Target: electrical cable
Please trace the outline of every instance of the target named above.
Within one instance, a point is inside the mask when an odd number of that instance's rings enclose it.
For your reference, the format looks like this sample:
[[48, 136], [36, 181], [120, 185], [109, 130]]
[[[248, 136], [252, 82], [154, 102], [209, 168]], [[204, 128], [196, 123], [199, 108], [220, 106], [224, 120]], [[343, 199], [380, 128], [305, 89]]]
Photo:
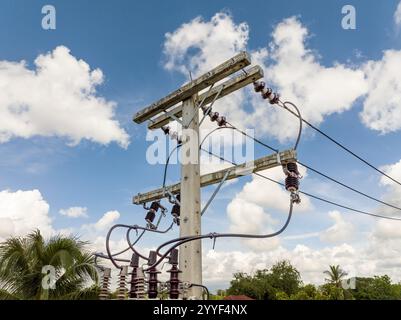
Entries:
[[[345, 184], [305, 164], [297, 160], [298, 163], [308, 169], [332, 181], [333, 182], [338, 184], [348, 189], [377, 202], [392, 208], [401, 211], [400, 207], [394, 205], [376, 198], [356, 189]], [[291, 102], [283, 102], [279, 101], [282, 103], [281, 107], [285, 108], [286, 110], [290, 111], [286, 105], [289, 104], [294, 107], [297, 111], [297, 115], [300, 120], [299, 130], [297, 138], [293, 149], [296, 150], [299, 144], [300, 139], [302, 132], [302, 121], [303, 119], [296, 105]], [[263, 142], [248, 135], [248, 137], [256, 142], [269, 149], [278, 152], [278, 150], [270, 146]], [[226, 128], [231, 128], [240, 132], [242, 132], [231, 124], [227, 122], [231, 127], [220, 127], [212, 131], [208, 135], [213, 133], [219, 129]], [[202, 147], [203, 140], [201, 144]]]
[[[203, 289], [204, 291], [205, 292], [206, 292], [207, 299], [206, 300], [210, 300], [210, 293], [207, 287], [203, 285], [199, 284], [190, 284], [189, 288], [194, 287], [199, 287]], [[206, 299], [202, 299], [204, 300]]]
[[298, 163], [306, 168], [311, 171], [321, 176], [325, 177], [325, 178], [350, 190], [366, 197], [372, 200], [392, 208], [401, 211], [401, 208], [376, 198], [358, 190], [343, 183], [319, 171], [299, 161], [296, 162]]
[[147, 270], [155, 267], [161, 263], [168, 255], [171, 251], [185, 243], [192, 241], [200, 240], [208, 238], [212, 239], [223, 238], [239, 238], [260, 239], [269, 238], [277, 236], [283, 232], [288, 226], [292, 216], [293, 210], [293, 201], [290, 197], [290, 205], [289, 209], [288, 216], [283, 226], [277, 231], [272, 233], [266, 234], [257, 235], [251, 234], [229, 233], [211, 233], [203, 235], [196, 236], [182, 237], [171, 240], [163, 244], [157, 248], [156, 252], [160, 252], [160, 249], [168, 244], [176, 242], [177, 243], [172, 246], [163, 254], [161, 256], [158, 261], [156, 261], [153, 265], [149, 266]]
[[[166, 233], [172, 228], [173, 224], [174, 223], [172, 223], [169, 228], [163, 231], [156, 230], [142, 227], [137, 225], [133, 225], [117, 224], [111, 227], [108, 232], [106, 238], [106, 250], [108, 259], [112, 262], [115, 267], [121, 269], [121, 266], [120, 266], [115, 262], [120, 260], [119, 259], [115, 259], [112, 254], [110, 248], [110, 236], [114, 229], [123, 227], [124, 228], [128, 228], [136, 230], [141, 230], [148, 231], [156, 233]], [[133, 251], [141, 257], [147, 260], [148, 258], [142, 255], [137, 251], [135, 249], [129, 240], [128, 243]]]
[[[355, 153], [333, 138], [303, 118], [302, 117], [302, 122], [303, 122], [316, 131], [341, 148], [365, 164], [389, 179], [401, 186], [401, 182], [400, 182], [394, 178], [384, 172], [360, 156]], [[292, 114], [297, 117], [299, 117], [299, 115], [285, 106], [283, 108]]]
[[[338, 203], [312, 194], [310, 193], [299, 190], [299, 193], [303, 194], [310, 197], [323, 202], [351, 211], [362, 214], [378, 218], [392, 220], [397, 221], [401, 221], [401, 218], [391, 217], [374, 214], [366, 211], [360, 210], [344, 205]], [[252, 174], [254, 174], [262, 178], [275, 183], [281, 186], [285, 187], [285, 185], [284, 184], [280, 182], [263, 175], [257, 172], [256, 172]], [[220, 159], [220, 160], [228, 162], [234, 165], [236, 165], [235, 163], [224, 158], [211, 152], [208, 150], [202, 148], [202, 150]]]

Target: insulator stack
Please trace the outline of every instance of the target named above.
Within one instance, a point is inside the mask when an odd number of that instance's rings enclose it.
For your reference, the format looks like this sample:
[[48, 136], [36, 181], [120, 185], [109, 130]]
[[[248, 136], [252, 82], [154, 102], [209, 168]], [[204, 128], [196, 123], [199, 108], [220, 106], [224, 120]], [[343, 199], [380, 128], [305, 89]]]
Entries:
[[255, 92], [260, 92], [263, 99], [267, 99], [270, 103], [271, 104], [277, 104], [279, 101], [280, 96], [276, 93], [270, 88], [266, 88], [266, 86], [265, 82], [261, 81], [258, 81], [254, 82], [254, 88]]
[[171, 214], [172, 214], [174, 218], [174, 222], [178, 225], [180, 225], [180, 203], [177, 203], [180, 202], [180, 197], [179, 193], [176, 197], [177, 201], [179, 202], [175, 202], [171, 210]]
[[110, 289], [111, 270], [110, 268], [105, 268], [103, 272], [102, 278], [102, 282], [100, 291], [99, 298], [101, 300], [109, 300], [110, 296], [110, 292], [109, 287]]
[[178, 249], [175, 249], [171, 251], [170, 255], [169, 262], [171, 265], [171, 269], [167, 271], [170, 275], [170, 280], [168, 281], [170, 284], [170, 290], [169, 295], [170, 299], [178, 299], [180, 294], [179, 287], [180, 282], [179, 277], [179, 273], [183, 272], [178, 269]]
[[132, 256], [130, 266], [132, 267], [131, 276], [130, 286], [129, 297], [134, 299], [137, 298], [136, 288], [136, 284], [138, 273], [139, 261], [139, 257], [135, 252]]
[[[148, 295], [149, 299], [156, 299], [158, 295], [158, 284], [159, 282], [157, 278], [158, 276], [159, 271], [157, 271], [156, 267], [152, 267], [146, 272], [149, 274], [148, 287]], [[157, 253], [154, 251], [150, 251], [148, 264], [152, 266], [155, 262], [156, 264], [157, 257]]]
[[290, 162], [285, 165], [285, 172], [287, 176], [285, 180], [285, 184], [286, 190], [291, 191], [289, 192], [294, 192], [298, 191], [299, 187], [299, 173], [296, 162]]
[[127, 280], [126, 282], [126, 277], [128, 273], [128, 266], [123, 266], [120, 272], [119, 277], [117, 293], [117, 299], [120, 300], [125, 300], [126, 298], [127, 289], [126, 286]]
[[160, 207], [160, 203], [156, 201], [152, 202], [148, 212], [147, 213], [145, 219], [148, 224], [148, 226], [150, 229], [154, 229], [156, 228], [153, 222], [156, 216], [156, 214]]
[[137, 271], [137, 276], [135, 279], [135, 286], [136, 298], [139, 299], [145, 299], [145, 280], [143, 270], [142, 268], [138, 268]]
[[219, 127], [225, 126], [227, 123], [226, 117], [224, 116], [219, 115], [219, 113], [217, 112], [209, 112], [209, 116], [211, 121], [214, 122], [216, 121]]
[[179, 133], [175, 131], [172, 131], [170, 127], [168, 126], [162, 126], [161, 128], [165, 135], [169, 135], [172, 140], [176, 140], [178, 144], [182, 144], [182, 137], [180, 137]]

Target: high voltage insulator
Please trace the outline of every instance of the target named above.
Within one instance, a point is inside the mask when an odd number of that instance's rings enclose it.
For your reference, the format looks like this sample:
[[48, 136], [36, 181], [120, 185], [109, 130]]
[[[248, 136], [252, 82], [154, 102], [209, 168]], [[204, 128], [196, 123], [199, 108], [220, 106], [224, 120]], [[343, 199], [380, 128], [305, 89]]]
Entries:
[[[157, 274], [161, 272], [157, 271], [156, 267], [152, 267], [146, 272], [149, 274], [148, 287], [148, 295], [149, 299], [156, 299], [158, 295], [158, 284], [159, 282], [157, 278]], [[155, 264], [157, 260], [157, 255], [156, 251], [150, 251], [148, 264], [151, 265]]]
[[109, 297], [110, 290], [109, 292], [111, 273], [111, 269], [109, 268], [105, 268], [103, 272], [102, 278], [102, 282], [100, 291], [99, 298], [101, 300], [108, 300], [110, 296]]
[[138, 268], [137, 271], [137, 276], [135, 279], [135, 290], [137, 299], [144, 299], [145, 297], [145, 280], [144, 273], [142, 268]]
[[260, 92], [262, 96], [263, 99], [267, 99], [271, 104], [277, 104], [279, 101], [279, 94], [272, 92], [274, 91], [270, 88], [265, 88], [265, 83], [262, 81], [258, 81], [254, 82], [254, 88], [255, 92]]
[[161, 203], [157, 201], [153, 201], [155, 202], [152, 202], [150, 208], [146, 208], [149, 210], [146, 215], [145, 218], [145, 219], [148, 224], [149, 229], [156, 229], [156, 227], [153, 223], [154, 220], [159, 209], [160, 208], [165, 209], [159, 204]]
[[128, 271], [128, 266], [123, 266], [121, 269], [119, 276], [118, 286], [117, 293], [117, 299], [120, 300], [125, 300], [126, 298], [127, 289], [126, 286], [126, 278]]
[[165, 135], [169, 135], [172, 140], [176, 140], [178, 144], [182, 144], [182, 137], [180, 137], [179, 133], [175, 131], [171, 131], [171, 128], [168, 126], [162, 126], [161, 128]]
[[287, 176], [285, 180], [285, 187], [287, 191], [291, 192], [294, 202], [300, 203], [300, 199], [298, 195], [300, 174], [298, 170], [297, 164], [294, 162], [289, 162], [283, 166], [284, 171]]
[[169, 294], [170, 299], [178, 299], [179, 297], [179, 283], [180, 285], [179, 275], [182, 271], [181, 272], [178, 268], [178, 249], [173, 249], [170, 254], [169, 261], [171, 265], [171, 269], [167, 271], [170, 275], [170, 280], [168, 281], [170, 285], [170, 289]]
[[136, 282], [139, 264], [139, 254], [138, 256], [135, 252], [132, 256], [130, 266], [132, 267], [131, 276], [130, 286], [129, 297], [132, 298], [137, 298], [136, 289]]
[[180, 225], [180, 197], [179, 193], [176, 197], [176, 200], [171, 210], [171, 213], [174, 218], [174, 222], [178, 225]]
[[255, 92], [261, 92], [265, 87], [265, 82], [261, 81], [258, 81], [254, 82], [254, 88]]

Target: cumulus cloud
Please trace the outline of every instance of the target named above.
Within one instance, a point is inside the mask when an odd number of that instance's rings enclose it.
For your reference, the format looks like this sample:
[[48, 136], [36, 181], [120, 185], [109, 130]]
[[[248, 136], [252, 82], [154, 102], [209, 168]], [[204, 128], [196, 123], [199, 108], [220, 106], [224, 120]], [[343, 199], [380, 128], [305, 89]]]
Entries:
[[[289, 209], [289, 194], [281, 187], [257, 176], [253, 176], [251, 181], [245, 184], [242, 190], [236, 194], [227, 207], [227, 214], [230, 224], [230, 231], [238, 233], [261, 234], [272, 233], [277, 227], [277, 221], [271, 217], [270, 211], [277, 210], [287, 214]], [[278, 237], [273, 238], [244, 240], [243, 242], [250, 248], [257, 251], [263, 251], [277, 247], [280, 242]], [[261, 173], [276, 180], [281, 180], [283, 176], [282, 168], [274, 168], [269, 170], [263, 171]], [[297, 205], [297, 211], [305, 211], [311, 208], [310, 199], [304, 196], [300, 206]]]
[[97, 95], [96, 88], [104, 81], [103, 72], [99, 69], [92, 70], [86, 61], [76, 59], [65, 46], [59, 46], [51, 52], [37, 56], [35, 63], [35, 69], [29, 69], [26, 62], [0, 61], [0, 143], [4, 143], [15, 137], [28, 138], [35, 136], [54, 136], [67, 138], [70, 145], [77, 145], [83, 138], [101, 144], [108, 144], [115, 141], [125, 148], [129, 145], [129, 136], [114, 118], [115, 103], [107, 100]]
[[384, 134], [389, 132], [398, 131], [401, 127], [401, 74], [399, 71], [401, 67], [401, 51], [387, 50], [380, 61], [369, 61], [364, 65], [364, 69], [369, 86], [369, 92], [364, 102], [363, 110], [361, 113], [361, 118], [363, 122], [368, 128], [379, 131]]
[[334, 221], [333, 225], [323, 232], [321, 233], [320, 238], [321, 240], [334, 243], [337, 242], [345, 242], [351, 239], [354, 235], [355, 229], [352, 223], [345, 220], [340, 212], [336, 211], [329, 212], [329, 217]]
[[[273, 40], [271, 44], [271, 60], [265, 61], [266, 78], [268, 82], [278, 89], [284, 99], [293, 101], [301, 107], [302, 116], [318, 126], [328, 115], [345, 111], [351, 108], [356, 99], [365, 93], [367, 89], [363, 72], [339, 63], [327, 67], [321, 64], [317, 55], [307, 47], [307, 40], [309, 32], [295, 16], [284, 20], [275, 27], [272, 36]], [[269, 110], [265, 115], [267, 119], [265, 130], [281, 139], [289, 138], [295, 135], [297, 128], [293, 117], [282, 112]]]
[[62, 209], [58, 212], [62, 215], [73, 218], [88, 217], [87, 212], [87, 208], [85, 207], [71, 207], [67, 209]]
[[112, 225], [115, 221], [119, 219], [120, 215], [121, 214], [117, 211], [107, 211], [94, 225], [95, 229], [99, 230], [103, 230]]
[[[283, 97], [296, 102], [302, 106], [303, 116], [315, 124], [320, 124], [326, 116], [336, 112], [342, 112], [349, 109], [358, 97], [365, 93], [367, 88], [363, 72], [340, 64], [327, 67], [320, 64], [316, 55], [306, 45], [308, 31], [297, 18], [291, 17], [278, 24], [272, 34], [271, 53], [266, 47], [252, 52], [253, 61], [262, 65], [266, 71], [266, 80], [281, 92]], [[183, 25], [174, 32], [167, 34], [164, 49], [166, 57], [165, 69], [170, 70], [176, 70], [188, 75], [188, 69], [197, 74], [204, 72], [231, 57], [239, 51], [246, 49], [249, 36], [249, 26], [245, 23], [236, 24], [230, 15], [223, 13], [218, 13], [208, 22], [199, 17]], [[240, 127], [252, 127], [258, 122], [258, 134], [269, 134], [283, 141], [294, 137], [297, 131], [296, 122], [292, 116], [279, 110], [272, 109], [257, 95], [248, 91], [239, 91], [217, 102], [216, 108], [223, 113], [230, 113], [230, 120]], [[245, 107], [250, 104], [252, 110], [245, 111]], [[257, 121], [263, 116], [264, 122]]]
[[35, 229], [39, 229], [45, 237], [52, 235], [54, 231], [51, 224], [51, 219], [49, 215], [49, 205], [43, 198], [39, 190], [33, 190], [25, 191], [19, 190], [15, 192], [7, 190], [0, 191], [0, 238], [6, 238], [10, 236], [23, 236]]

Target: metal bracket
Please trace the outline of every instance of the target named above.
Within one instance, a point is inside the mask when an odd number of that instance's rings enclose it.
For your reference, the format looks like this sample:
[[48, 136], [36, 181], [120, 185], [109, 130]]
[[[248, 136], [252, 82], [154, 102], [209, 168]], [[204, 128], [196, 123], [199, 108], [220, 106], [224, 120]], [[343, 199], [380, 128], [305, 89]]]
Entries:
[[230, 172], [230, 170], [227, 170], [225, 174], [219, 184], [216, 188], [212, 195], [201, 212], [201, 216], [203, 215], [209, 206], [211, 202], [212, 202], [219, 191], [226, 180]]

